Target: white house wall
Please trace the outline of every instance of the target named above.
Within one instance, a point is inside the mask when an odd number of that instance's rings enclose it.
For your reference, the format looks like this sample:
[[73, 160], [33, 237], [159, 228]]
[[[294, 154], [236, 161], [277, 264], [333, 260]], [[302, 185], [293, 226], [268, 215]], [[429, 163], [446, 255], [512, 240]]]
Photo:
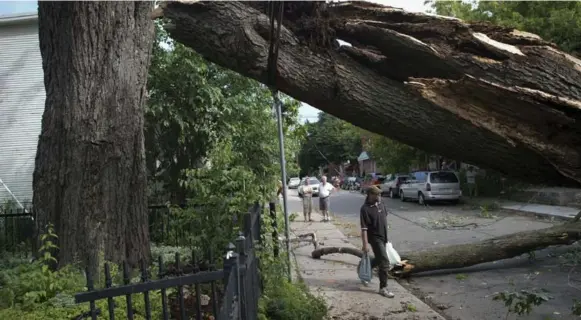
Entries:
[[[39, 46], [37, 21], [30, 21], [25, 24], [11, 25], [0, 24], [0, 178], [18, 199], [22, 202], [32, 201], [32, 182], [38, 138], [41, 130], [41, 122], [45, 101], [42, 64]], [[0, 202], [12, 198], [0, 184]]]

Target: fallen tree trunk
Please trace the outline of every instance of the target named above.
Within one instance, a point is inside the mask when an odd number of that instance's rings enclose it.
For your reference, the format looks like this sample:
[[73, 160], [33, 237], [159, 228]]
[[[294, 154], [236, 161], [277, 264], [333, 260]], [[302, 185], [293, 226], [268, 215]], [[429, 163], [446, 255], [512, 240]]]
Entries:
[[[494, 238], [474, 243], [448, 246], [421, 251], [400, 253], [403, 263], [401, 267], [394, 269], [396, 275], [405, 276], [417, 273], [436, 270], [463, 268], [483, 263], [496, 261], [515, 257], [533, 251], [556, 245], [569, 245], [581, 239], [581, 222], [573, 222], [539, 230], [527, 231]], [[312, 257], [318, 259], [324, 255], [338, 253], [346, 253], [361, 257], [362, 251], [355, 248], [323, 247], [312, 251]]]
[[[414, 13], [368, 3], [286, 2], [275, 87], [293, 97], [372, 132], [378, 133], [426, 151], [497, 170], [513, 177], [544, 184], [580, 186], [581, 180], [581, 61], [560, 51], [553, 45], [534, 35], [507, 28], [481, 24], [469, 24], [457, 19]], [[267, 61], [270, 25], [264, 2], [165, 2], [152, 13], [152, 18], [165, 18], [170, 22], [164, 26], [172, 38], [194, 49], [208, 60], [264, 83], [267, 78]], [[338, 39], [349, 42], [353, 46], [339, 45]]]

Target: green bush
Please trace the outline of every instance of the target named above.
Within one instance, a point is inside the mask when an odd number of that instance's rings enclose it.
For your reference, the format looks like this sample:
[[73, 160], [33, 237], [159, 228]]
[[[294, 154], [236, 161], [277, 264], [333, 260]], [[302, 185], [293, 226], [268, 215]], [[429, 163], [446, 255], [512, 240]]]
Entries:
[[[86, 291], [86, 282], [84, 274], [81, 270], [73, 266], [67, 266], [56, 271], [52, 271], [41, 260], [30, 263], [25, 259], [17, 258], [8, 258], [0, 266], [1, 270], [0, 277], [0, 319], [38, 320], [51, 319], [72, 319], [90, 310], [88, 303], [76, 304], [74, 300], [74, 295], [79, 292]], [[161, 315], [161, 301], [159, 291], [150, 292], [150, 297], [153, 318], [159, 319]], [[133, 298], [133, 306], [136, 311], [135, 319], [145, 319], [145, 306], [142, 294], [135, 294]], [[114, 298], [116, 305], [115, 312], [116, 318], [125, 318], [126, 302], [124, 297]], [[107, 300], [96, 301], [96, 306], [101, 309], [100, 319], [108, 319]], [[112, 265], [112, 275], [117, 285], [121, 280], [117, 266]]]
[[281, 278], [274, 286], [270, 286], [263, 295], [259, 305], [260, 314], [259, 318], [273, 320], [323, 320], [327, 313], [327, 307], [324, 301], [320, 298], [313, 295], [303, 283], [290, 283], [286, 278]]
[[294, 282], [289, 282], [285, 271], [287, 268], [285, 264], [286, 258], [282, 257], [276, 260], [272, 259], [266, 264], [264, 262], [261, 267], [264, 286], [264, 290], [259, 303], [259, 320], [323, 320], [327, 314], [327, 308], [326, 304], [322, 298], [314, 295], [309, 291], [307, 286], [298, 280]]

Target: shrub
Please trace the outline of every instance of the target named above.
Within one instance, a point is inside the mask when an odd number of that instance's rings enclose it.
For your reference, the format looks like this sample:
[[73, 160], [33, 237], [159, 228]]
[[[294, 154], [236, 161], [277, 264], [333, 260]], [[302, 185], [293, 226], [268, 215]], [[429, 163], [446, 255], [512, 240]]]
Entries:
[[287, 276], [284, 271], [287, 269], [285, 263], [286, 259], [282, 258], [273, 263], [262, 266], [262, 275], [264, 283], [264, 291], [259, 304], [259, 319], [264, 320], [323, 320], [327, 314], [327, 307], [323, 299], [312, 294], [308, 289], [306, 285], [298, 280], [294, 282], [289, 282]]

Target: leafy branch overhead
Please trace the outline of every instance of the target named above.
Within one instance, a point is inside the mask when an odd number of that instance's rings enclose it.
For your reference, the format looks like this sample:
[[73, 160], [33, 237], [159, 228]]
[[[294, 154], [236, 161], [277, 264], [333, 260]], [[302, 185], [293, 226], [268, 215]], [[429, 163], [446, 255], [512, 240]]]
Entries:
[[[276, 84], [279, 89], [295, 98], [362, 128], [427, 152], [470, 163], [531, 181], [576, 186], [581, 185], [581, 132], [576, 124], [581, 120], [581, 60], [562, 51], [556, 45], [533, 34], [506, 27], [477, 22], [466, 22], [453, 18], [406, 12], [398, 9], [365, 2], [293, 2], [286, 4]], [[165, 18], [169, 22], [163, 26], [175, 40], [194, 49], [206, 59], [259, 81], [265, 82], [269, 23], [264, 4], [251, 2], [172, 2], [164, 3], [152, 13], [152, 18]], [[576, 46], [563, 40], [561, 44], [574, 51]], [[338, 45], [339, 38], [353, 45]], [[576, 13], [580, 4], [570, 4]], [[517, 26], [528, 27], [527, 20]], [[492, 3], [488, 14], [494, 15]]]

